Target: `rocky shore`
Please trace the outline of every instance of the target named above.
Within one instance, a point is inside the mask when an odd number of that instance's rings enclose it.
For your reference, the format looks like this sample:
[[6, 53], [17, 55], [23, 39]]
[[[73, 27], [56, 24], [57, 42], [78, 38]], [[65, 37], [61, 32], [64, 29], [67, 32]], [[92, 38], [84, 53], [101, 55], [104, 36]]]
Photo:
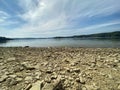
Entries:
[[120, 90], [120, 48], [70, 48], [66, 47], [60, 48], [37, 48], [23, 47], [5, 48], [1, 47], [0, 50], [0, 90]]

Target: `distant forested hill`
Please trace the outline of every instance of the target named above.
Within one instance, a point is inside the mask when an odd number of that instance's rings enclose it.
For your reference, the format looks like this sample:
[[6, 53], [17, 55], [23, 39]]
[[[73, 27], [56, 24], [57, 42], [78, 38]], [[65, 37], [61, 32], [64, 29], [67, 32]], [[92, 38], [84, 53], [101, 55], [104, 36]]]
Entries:
[[0, 40], [12, 40], [10, 38], [2, 37], [0, 37]]
[[101, 40], [102, 38], [109, 39], [120, 39], [120, 31], [115, 31], [115, 32], [101, 33], [94, 34], [84, 35], [78, 35], [66, 37], [54, 37], [55, 39], [64, 38], [84, 38], [87, 39], [85, 38], [95, 39], [93, 38], [98, 39], [100, 38]]
[[102, 33], [95, 34], [85, 35], [73, 36], [74, 37], [87, 38], [109, 38], [118, 39], [119, 38], [120, 40], [120, 31], [116, 31], [116, 32]]

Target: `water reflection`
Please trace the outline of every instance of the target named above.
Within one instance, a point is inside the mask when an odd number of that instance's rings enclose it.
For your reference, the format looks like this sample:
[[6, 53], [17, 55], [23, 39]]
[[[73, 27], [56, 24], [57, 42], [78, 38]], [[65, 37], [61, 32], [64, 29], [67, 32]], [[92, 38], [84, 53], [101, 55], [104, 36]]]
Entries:
[[0, 46], [3, 47], [16, 47], [21, 46], [25, 47], [23, 46], [38, 47], [67, 47], [65, 46], [72, 47], [120, 47], [120, 40], [118, 39], [88, 39], [72, 38], [58, 38], [56, 39], [18, 39], [14, 40], [0, 41]]
[[10, 40], [0, 40], [0, 44], [5, 43], [6, 43]]

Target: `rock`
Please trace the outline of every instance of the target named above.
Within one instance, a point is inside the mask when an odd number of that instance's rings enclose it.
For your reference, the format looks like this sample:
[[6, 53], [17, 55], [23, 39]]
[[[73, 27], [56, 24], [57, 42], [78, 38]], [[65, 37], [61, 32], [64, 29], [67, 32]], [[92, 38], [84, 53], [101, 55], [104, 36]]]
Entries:
[[48, 62], [45, 62], [41, 63], [41, 65], [46, 66], [48, 65]]
[[66, 58], [62, 60], [63, 62], [70, 63], [69, 59]]
[[[33, 86], [30, 84], [28, 84], [26, 88], [23, 90], [32, 90], [30, 88]], [[35, 88], [34, 90], [36, 90]]]
[[113, 78], [111, 74], [108, 74], [108, 78], [112, 79]]
[[3, 59], [3, 57], [0, 57], [0, 59]]
[[69, 65], [74, 66], [77, 64], [74, 62]]
[[74, 70], [71, 68], [66, 68], [66, 71], [70, 73]]
[[3, 75], [0, 79], [0, 83], [6, 80], [8, 77], [7, 75]]
[[23, 62], [21, 65], [25, 68], [23, 69], [30, 70], [35, 70], [36, 68], [35, 67], [30, 65], [31, 64], [27, 64], [27, 62]]
[[46, 81], [44, 82], [51, 83], [51, 78], [50, 77], [46, 77], [45, 80]]
[[80, 82], [81, 84], [85, 84], [85, 80], [86, 82], [85, 78], [79, 77], [80, 78]]
[[13, 71], [14, 69], [13, 73], [19, 72], [23, 70], [24, 68], [20, 66], [18, 66], [14, 67]]
[[61, 76], [62, 75], [65, 75], [66, 72], [64, 71], [60, 71]]
[[82, 90], [89, 90], [84, 86], [83, 85]]
[[47, 71], [46, 69], [46, 73], [51, 74], [53, 72], [51, 67], [48, 67]]
[[11, 79], [10, 83], [8, 84], [12, 85], [16, 85], [18, 83], [15, 79]]
[[90, 67], [93, 68], [97, 65], [95, 63], [91, 63]]
[[22, 78], [21, 78], [17, 77], [16, 80], [18, 82], [20, 82], [24, 79]]
[[117, 64], [118, 68], [120, 68], [120, 63]]
[[120, 90], [120, 85], [118, 85], [118, 90]]
[[52, 75], [51, 78], [52, 80], [57, 78], [57, 75]]
[[120, 60], [114, 60], [114, 63], [119, 63], [120, 61]]
[[11, 57], [11, 58], [6, 59], [9, 61], [15, 61], [17, 59], [15, 57]]
[[75, 68], [74, 70], [73, 68], [73, 72], [80, 73], [80, 69], [79, 68]]
[[93, 63], [96, 63], [96, 59], [95, 58], [90, 60], [92, 64]]
[[16, 75], [9, 75], [9, 77], [16, 78], [18, 76]]
[[27, 81], [32, 81], [32, 77], [30, 76], [28, 76], [24, 79]]
[[46, 83], [42, 89], [43, 90], [64, 90], [63, 86], [62, 85], [61, 77], [59, 75], [57, 79], [58, 80], [56, 80], [52, 83]]
[[75, 85], [75, 87], [76, 89], [74, 90], [82, 90], [82, 85], [79, 83]]
[[80, 82], [80, 79], [78, 78], [76, 78], [76, 82]]
[[52, 70], [46, 70], [46, 73], [51, 74], [52, 72]]
[[46, 83], [42, 89], [32, 89], [35, 90], [54, 90], [54, 85], [50, 83], [51, 84]]
[[41, 72], [37, 72], [35, 73], [36, 77], [34, 78], [39, 79], [41, 75]]
[[100, 87], [95, 85], [86, 85], [84, 86], [88, 89], [86, 90], [100, 90]]
[[33, 84], [31, 89], [29, 90], [44, 90], [42, 89], [44, 85], [43, 82], [45, 81], [38, 81]]
[[25, 46], [25, 48], [29, 48], [29, 46]]

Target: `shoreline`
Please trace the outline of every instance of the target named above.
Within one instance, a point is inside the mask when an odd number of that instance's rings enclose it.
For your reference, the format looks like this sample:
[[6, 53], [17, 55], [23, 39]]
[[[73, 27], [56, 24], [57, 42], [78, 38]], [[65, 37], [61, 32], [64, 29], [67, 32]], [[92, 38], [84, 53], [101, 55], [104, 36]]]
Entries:
[[120, 48], [94, 48], [74, 47], [31, 47], [28, 46], [24, 47], [0, 47], [0, 90], [114, 90], [119, 90], [120, 88]]

